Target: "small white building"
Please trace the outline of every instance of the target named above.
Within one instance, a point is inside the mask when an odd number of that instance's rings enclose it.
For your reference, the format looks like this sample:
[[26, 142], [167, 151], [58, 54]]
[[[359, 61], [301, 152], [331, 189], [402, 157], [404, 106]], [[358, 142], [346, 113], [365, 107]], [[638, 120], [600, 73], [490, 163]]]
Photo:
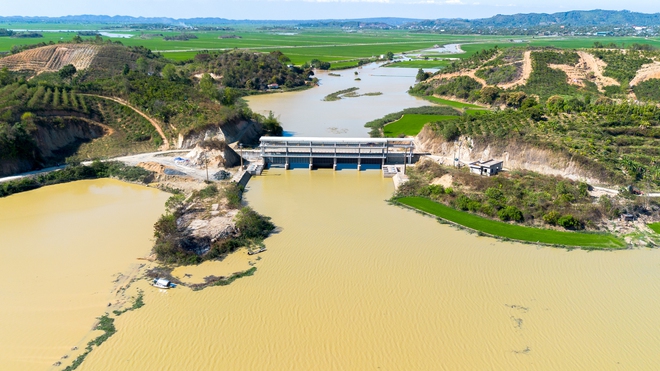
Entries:
[[503, 167], [503, 161], [498, 161], [491, 159], [486, 161], [476, 161], [469, 164], [470, 172], [475, 174], [491, 176], [495, 175], [501, 171]]

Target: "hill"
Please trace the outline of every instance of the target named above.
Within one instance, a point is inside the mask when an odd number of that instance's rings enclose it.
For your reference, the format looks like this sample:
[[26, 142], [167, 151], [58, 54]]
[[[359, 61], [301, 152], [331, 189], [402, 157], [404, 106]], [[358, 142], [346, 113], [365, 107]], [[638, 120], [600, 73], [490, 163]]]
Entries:
[[[308, 77], [303, 70], [290, 68], [286, 65], [287, 58], [280, 53], [259, 54], [236, 52], [206, 54], [200, 59], [174, 64], [142, 47], [128, 47], [115, 43], [94, 41], [74, 44], [54, 44], [31, 49], [0, 59], [0, 176], [60, 164], [66, 160], [80, 161], [153, 151], [170, 147], [191, 148], [201, 141], [211, 138], [233, 142], [242, 138], [247, 142], [263, 134], [276, 134], [282, 132], [278, 122], [253, 113], [239, 98], [242, 94], [267, 88], [267, 84], [276, 82], [285, 86], [304, 86]], [[224, 74], [215, 81], [209, 73], [215, 71]]]
[[466, 162], [478, 160], [484, 152], [493, 157], [506, 158], [505, 167], [520, 168], [621, 186], [631, 184], [660, 186], [660, 110], [658, 51], [653, 50], [619, 49], [562, 50], [550, 48], [514, 48], [503, 50], [496, 48], [479, 52], [464, 61], [457, 62], [416, 85], [410, 92], [416, 95], [455, 99], [490, 105], [495, 112], [476, 116], [466, 115], [454, 120], [427, 125], [421, 134], [427, 150], [453, 160], [456, 138], [469, 139], [470, 147], [462, 152]]
[[626, 11], [597, 10], [581, 11], [576, 10], [549, 14], [545, 13], [539, 13], [504, 15], [499, 14], [489, 18], [477, 19], [444, 19], [430, 20], [414, 23], [418, 26], [429, 27], [437, 26], [448, 29], [457, 28], [486, 28], [490, 27], [499, 28], [517, 28], [556, 25], [579, 27], [610, 26], [656, 26], [660, 24], [660, 13], [651, 14]]
[[38, 48], [32, 49], [0, 59], [0, 69], [5, 67], [12, 71], [30, 71], [38, 73], [59, 71], [64, 66], [70, 64], [74, 65], [79, 71], [88, 68], [98, 53], [100, 46], [91, 44], [56, 44]]

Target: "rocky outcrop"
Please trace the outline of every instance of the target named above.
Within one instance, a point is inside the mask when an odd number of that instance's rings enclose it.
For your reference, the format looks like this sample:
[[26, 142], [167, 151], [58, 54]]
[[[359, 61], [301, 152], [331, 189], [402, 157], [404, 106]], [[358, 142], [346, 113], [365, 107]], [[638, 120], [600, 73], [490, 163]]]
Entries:
[[198, 143], [193, 150], [184, 157], [189, 159], [192, 164], [200, 167], [205, 165], [204, 162], [207, 158], [209, 167], [216, 168], [222, 168], [220, 167], [228, 168], [240, 165], [240, 157], [232, 148], [225, 144], [220, 147], [222, 148], [204, 148]]
[[228, 144], [234, 143], [239, 141], [245, 144], [257, 144], [263, 132], [262, 125], [254, 121], [239, 121], [234, 123], [232, 122], [226, 123], [222, 126], [212, 127], [198, 133], [189, 134], [188, 136], [179, 135], [177, 143], [177, 148], [187, 149], [193, 148], [200, 142], [216, 139], [224, 142]]
[[550, 150], [538, 148], [526, 143], [512, 141], [501, 143], [489, 143], [463, 136], [456, 141], [448, 142], [440, 135], [428, 127], [425, 127], [416, 138], [416, 144], [417, 150], [430, 152], [436, 160], [447, 165], [454, 165], [454, 159], [458, 158], [461, 163], [466, 164], [473, 161], [493, 159], [502, 160], [505, 168], [511, 170], [519, 169], [533, 171], [544, 174], [561, 176], [570, 179], [584, 181], [597, 184], [607, 183], [605, 179], [600, 179], [582, 166], [574, 159]]
[[63, 162], [65, 158], [73, 154], [80, 144], [100, 137], [111, 132], [109, 127], [103, 125], [84, 118], [77, 117], [55, 118], [57, 119], [40, 117], [36, 121], [36, 131], [33, 136], [37, 149], [32, 158], [10, 159], [0, 160], [0, 176], [7, 176], [32, 170], [57, 163]]
[[7, 160], [0, 160], [0, 177], [29, 171], [34, 169], [34, 162], [26, 159], [9, 159]]
[[47, 158], [56, 157], [58, 152], [77, 143], [88, 141], [102, 136], [109, 132], [109, 129], [99, 124], [94, 124], [87, 120], [81, 118], [71, 117], [72, 118], [63, 119], [56, 122], [41, 123], [37, 125], [37, 131], [34, 137], [42, 157]]

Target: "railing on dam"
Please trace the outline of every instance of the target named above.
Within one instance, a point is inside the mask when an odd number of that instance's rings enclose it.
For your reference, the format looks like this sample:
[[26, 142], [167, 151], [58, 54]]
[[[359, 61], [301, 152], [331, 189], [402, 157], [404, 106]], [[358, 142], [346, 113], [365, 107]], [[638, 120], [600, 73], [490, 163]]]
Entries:
[[284, 137], [261, 137], [260, 142], [260, 156], [266, 165], [275, 166], [281, 166], [288, 168], [293, 165], [308, 165], [310, 169], [315, 166], [336, 168], [344, 164], [355, 164], [359, 170], [364, 165], [371, 165], [384, 166], [390, 164], [409, 164], [413, 162], [414, 154], [414, 148], [413, 139], [409, 138], [338, 138]]

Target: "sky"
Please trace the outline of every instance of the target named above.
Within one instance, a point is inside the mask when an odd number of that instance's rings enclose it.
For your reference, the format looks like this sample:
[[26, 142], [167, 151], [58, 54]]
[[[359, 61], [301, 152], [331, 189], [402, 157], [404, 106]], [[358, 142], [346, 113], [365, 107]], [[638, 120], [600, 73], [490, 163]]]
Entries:
[[235, 19], [260, 19], [279, 20], [302, 19], [340, 19], [382, 17], [396, 17], [430, 19], [447, 18], [483, 18], [498, 14], [507, 14], [541, 12], [550, 13], [574, 10], [589, 10], [593, 9], [626, 10], [648, 13], [660, 12], [660, 0], [654, 0], [457, 0], [123, 0], [101, 1], [79, 0], [25, 0], [21, 1], [1, 0], [0, 16], [58, 16], [88, 14], [101, 15], [118, 15], [179, 18], [212, 17]]

